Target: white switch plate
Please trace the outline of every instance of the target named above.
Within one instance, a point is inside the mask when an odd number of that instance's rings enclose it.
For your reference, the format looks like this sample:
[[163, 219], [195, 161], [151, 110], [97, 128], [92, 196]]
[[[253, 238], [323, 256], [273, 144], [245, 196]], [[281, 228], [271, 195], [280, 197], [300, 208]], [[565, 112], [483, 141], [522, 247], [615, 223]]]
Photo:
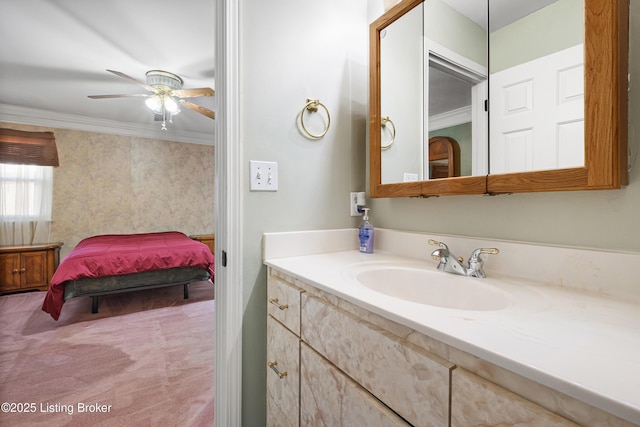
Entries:
[[278, 166], [277, 162], [259, 161], [250, 160], [250, 191], [278, 191]]

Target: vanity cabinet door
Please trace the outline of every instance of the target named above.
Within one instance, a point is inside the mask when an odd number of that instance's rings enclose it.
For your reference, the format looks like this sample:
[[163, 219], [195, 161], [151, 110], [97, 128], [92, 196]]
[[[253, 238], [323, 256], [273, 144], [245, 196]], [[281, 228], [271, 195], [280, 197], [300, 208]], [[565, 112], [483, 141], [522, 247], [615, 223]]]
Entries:
[[354, 381], [342, 373], [325, 359], [303, 342], [301, 346], [300, 361], [301, 365], [300, 418], [300, 426], [349, 426], [406, 427], [410, 425]]
[[300, 335], [300, 297], [302, 290], [270, 274], [267, 283], [267, 298], [268, 302], [267, 309], [269, 314], [279, 321], [298, 336]]
[[407, 421], [416, 426], [448, 426], [450, 410], [450, 372], [454, 365], [441, 358], [407, 342], [330, 304], [309, 296], [305, 292], [302, 296], [302, 328], [301, 339]]
[[488, 426], [549, 427], [555, 426], [568, 427], [577, 427], [578, 425], [559, 416], [534, 403], [483, 379], [461, 368], [453, 370], [452, 381], [452, 427]]
[[299, 387], [300, 381], [299, 371], [300, 339], [272, 317], [267, 315], [267, 425], [276, 427], [297, 427], [299, 423]]

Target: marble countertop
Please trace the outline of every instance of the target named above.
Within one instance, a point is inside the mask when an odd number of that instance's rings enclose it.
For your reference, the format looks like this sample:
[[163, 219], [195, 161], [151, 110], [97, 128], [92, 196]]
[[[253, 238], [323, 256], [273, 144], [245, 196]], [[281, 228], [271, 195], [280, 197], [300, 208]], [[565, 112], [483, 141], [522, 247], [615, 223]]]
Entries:
[[405, 301], [371, 290], [357, 282], [354, 277], [355, 270], [388, 263], [435, 270], [435, 263], [383, 253], [363, 254], [355, 250], [265, 259], [265, 264], [308, 282], [321, 290], [335, 295], [363, 308], [416, 330], [464, 351], [635, 423], [640, 423], [640, 304], [588, 292], [555, 286], [544, 286], [539, 283], [493, 274], [484, 280], [459, 276], [461, 280], [481, 280], [499, 289], [509, 301], [506, 307], [496, 310], [481, 311], [451, 309]]

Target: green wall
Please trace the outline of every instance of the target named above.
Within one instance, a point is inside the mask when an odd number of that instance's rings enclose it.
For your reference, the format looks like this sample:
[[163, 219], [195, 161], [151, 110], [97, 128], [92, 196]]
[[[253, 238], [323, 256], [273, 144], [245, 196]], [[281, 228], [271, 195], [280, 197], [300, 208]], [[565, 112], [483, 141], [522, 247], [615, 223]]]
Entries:
[[[296, 0], [265, 2], [261, 0], [240, 0], [240, 119], [243, 167], [248, 169], [249, 160], [271, 160], [279, 163], [280, 189], [274, 193], [256, 193], [248, 191], [248, 181], [242, 194], [243, 212], [243, 283], [228, 285], [242, 286], [244, 299], [243, 354], [243, 426], [265, 426], [266, 270], [261, 261], [261, 237], [263, 232], [357, 227], [359, 217], [349, 217], [348, 193], [367, 189], [366, 133], [368, 118], [368, 29], [366, 0], [312, 2]], [[631, 155], [630, 185], [623, 190], [480, 196], [457, 196], [422, 199], [375, 199], [370, 201], [372, 221], [378, 227], [555, 244], [640, 251], [640, 229], [637, 225], [640, 209], [640, 174], [638, 163], [640, 144], [640, 46], [640, 1], [631, 3], [631, 75], [629, 140]], [[298, 131], [297, 116], [307, 97], [319, 98], [330, 109], [332, 125], [325, 139], [311, 141]]]
[[584, 15], [584, 0], [560, 0], [490, 34], [490, 71], [494, 73], [537, 58], [574, 46], [583, 42]]
[[[230, 284], [243, 286], [244, 305], [243, 324], [243, 384], [243, 426], [265, 426], [266, 401], [266, 268], [262, 264], [261, 239], [264, 232], [343, 228], [356, 227], [359, 217], [350, 218], [349, 191], [365, 191], [365, 165], [368, 93], [368, 39], [367, 0], [330, 0], [320, 1], [280, 0], [274, 3], [261, 0], [240, 0], [240, 119], [243, 173], [246, 177], [242, 198], [243, 210], [243, 284]], [[308, 98], [317, 98], [327, 107], [331, 116], [331, 126], [325, 137], [315, 140], [305, 137], [300, 130], [299, 115]], [[277, 192], [249, 192], [249, 160], [274, 161], [278, 163], [279, 187]], [[305, 115], [305, 123], [312, 124], [318, 117]]]
[[[480, 65], [487, 66], [487, 35], [484, 29], [455, 10], [441, 0], [428, 0], [424, 2], [424, 23], [425, 27], [424, 32], [426, 38], [435, 42], [467, 58]], [[451, 30], [455, 27], [455, 31]]]

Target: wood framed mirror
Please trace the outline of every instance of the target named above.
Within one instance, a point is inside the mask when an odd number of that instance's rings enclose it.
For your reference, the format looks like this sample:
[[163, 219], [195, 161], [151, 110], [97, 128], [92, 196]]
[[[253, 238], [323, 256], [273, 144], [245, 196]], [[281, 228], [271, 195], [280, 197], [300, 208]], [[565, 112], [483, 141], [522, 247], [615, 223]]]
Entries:
[[513, 173], [492, 173], [489, 166], [487, 174], [421, 180], [410, 182], [385, 182], [382, 177], [381, 124], [381, 36], [389, 26], [422, 4], [424, 0], [402, 0], [370, 25], [370, 124], [369, 140], [370, 158], [370, 197], [424, 197], [446, 195], [481, 194], [582, 190], [617, 189], [627, 184], [627, 127], [628, 19], [628, 4], [626, 0], [584, 0], [584, 166]]

